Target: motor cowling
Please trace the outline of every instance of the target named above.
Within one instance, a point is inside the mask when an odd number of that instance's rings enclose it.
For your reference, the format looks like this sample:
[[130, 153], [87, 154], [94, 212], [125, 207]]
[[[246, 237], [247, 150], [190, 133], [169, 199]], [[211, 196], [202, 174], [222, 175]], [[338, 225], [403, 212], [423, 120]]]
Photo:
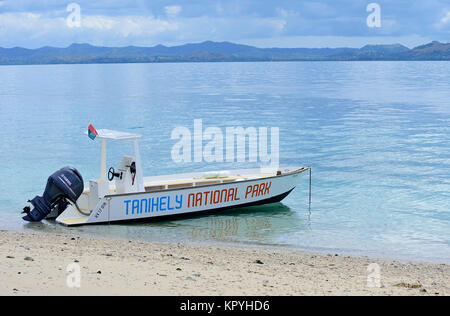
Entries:
[[24, 212], [27, 215], [23, 217], [23, 219], [30, 222], [38, 222], [45, 218], [52, 210], [56, 205], [61, 213], [68, 205], [67, 200], [73, 203], [75, 203], [81, 195], [84, 189], [84, 183], [81, 174], [74, 167], [64, 167], [53, 174], [49, 177], [47, 183], [43, 196], [37, 196], [30, 201], [34, 208], [30, 211], [24, 208]]

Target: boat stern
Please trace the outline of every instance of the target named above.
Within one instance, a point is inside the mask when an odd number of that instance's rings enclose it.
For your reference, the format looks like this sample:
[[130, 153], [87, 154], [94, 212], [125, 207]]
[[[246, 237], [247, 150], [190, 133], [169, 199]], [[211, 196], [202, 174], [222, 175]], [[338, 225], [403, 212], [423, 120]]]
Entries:
[[[61, 215], [56, 218], [56, 222], [65, 226], [77, 226], [89, 224], [100, 223], [104, 223], [109, 221], [109, 201], [105, 198], [101, 198], [98, 203], [94, 210], [91, 212], [87, 210], [81, 210], [81, 212], [74, 207], [73, 205], [69, 205], [65, 211]], [[91, 215], [84, 215], [89, 213]]]

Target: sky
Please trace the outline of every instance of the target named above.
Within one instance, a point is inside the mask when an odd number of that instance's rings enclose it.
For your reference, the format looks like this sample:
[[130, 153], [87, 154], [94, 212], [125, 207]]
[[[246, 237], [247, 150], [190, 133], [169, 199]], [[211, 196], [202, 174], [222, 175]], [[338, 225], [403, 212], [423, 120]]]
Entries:
[[[169, 46], [207, 41], [227, 41], [264, 47], [361, 47], [367, 44], [385, 44], [400, 43], [411, 48], [435, 40], [450, 43], [450, 0], [325, 0], [321, 1], [283, 0], [172, 0], [78, 0], [74, 1], [48, 0], [0, 0], [0, 47], [19, 47], [34, 48], [45, 46], [66, 47], [73, 43], [88, 43], [100, 46], [154, 46], [160, 44]], [[376, 8], [369, 5], [375, 3]]]

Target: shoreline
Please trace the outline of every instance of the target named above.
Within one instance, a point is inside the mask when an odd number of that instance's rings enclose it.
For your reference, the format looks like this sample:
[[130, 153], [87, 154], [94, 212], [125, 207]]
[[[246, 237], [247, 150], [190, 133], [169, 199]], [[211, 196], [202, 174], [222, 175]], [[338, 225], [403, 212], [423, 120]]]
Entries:
[[[446, 264], [415, 262], [400, 262], [392, 260], [322, 254], [291, 249], [254, 246], [207, 245], [133, 241], [87, 237], [76, 234], [15, 232], [0, 230], [0, 295], [207, 295], [434, 295], [450, 295], [450, 265]], [[68, 287], [67, 281], [74, 271], [73, 264], [79, 267], [80, 287]]]
[[[401, 263], [432, 264], [438, 265], [443, 264], [450, 265], [450, 261], [446, 258], [437, 257], [427, 258], [412, 258], [407, 255], [399, 256], [395, 256], [391, 253], [382, 253], [374, 251], [370, 252], [359, 249], [347, 249], [329, 248], [293, 246], [288, 244], [277, 244], [227, 240], [211, 240], [206, 238], [204, 239], [194, 239], [181, 241], [183, 244], [202, 247], [216, 247], [253, 249], [269, 249], [292, 252], [308, 253], [322, 255], [336, 254], [343, 257], [364, 258], [370, 260], [375, 260]], [[148, 238], [136, 237], [129, 237], [113, 234], [100, 235], [98, 232], [78, 231], [69, 231], [54, 229], [57, 225], [51, 227], [47, 227], [43, 230], [36, 229], [12, 228], [0, 227], [0, 232], [5, 232], [31, 234], [69, 235], [79, 236], [81, 238], [111, 241], [116, 240], [123, 241], [127, 241], [131, 240], [135, 242], [149, 243], [176, 244], [180, 243], [179, 241], [170, 239], [163, 239], [149, 240]]]

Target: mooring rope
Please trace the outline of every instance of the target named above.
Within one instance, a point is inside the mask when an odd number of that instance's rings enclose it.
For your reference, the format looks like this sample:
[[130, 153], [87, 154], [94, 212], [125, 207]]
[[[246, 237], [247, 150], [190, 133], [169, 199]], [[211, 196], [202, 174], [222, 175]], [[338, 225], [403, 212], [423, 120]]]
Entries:
[[311, 216], [311, 211], [312, 195], [312, 167], [308, 167], [309, 171], [309, 216]]
[[309, 204], [311, 207], [312, 193], [312, 169], [313, 168], [309, 167]]

